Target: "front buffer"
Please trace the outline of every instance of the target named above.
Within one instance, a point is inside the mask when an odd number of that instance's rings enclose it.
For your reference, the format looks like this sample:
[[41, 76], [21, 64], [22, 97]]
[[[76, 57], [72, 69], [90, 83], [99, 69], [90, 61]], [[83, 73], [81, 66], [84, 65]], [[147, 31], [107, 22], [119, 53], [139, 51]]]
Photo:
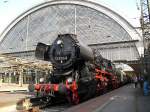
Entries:
[[18, 110], [25, 111], [29, 111], [33, 112], [33, 109], [37, 111], [35, 112], [39, 112], [36, 110], [40, 110], [38, 109], [43, 108], [49, 105], [51, 105], [59, 103], [66, 101], [67, 101], [71, 104], [78, 104], [80, 100], [79, 99], [78, 90], [77, 92], [78, 87], [75, 81], [68, 80], [67, 79], [65, 84], [36, 84], [34, 88], [35, 88], [35, 92], [36, 91], [34, 96], [32, 97], [30, 97], [24, 98], [18, 101], [16, 105], [16, 109]]

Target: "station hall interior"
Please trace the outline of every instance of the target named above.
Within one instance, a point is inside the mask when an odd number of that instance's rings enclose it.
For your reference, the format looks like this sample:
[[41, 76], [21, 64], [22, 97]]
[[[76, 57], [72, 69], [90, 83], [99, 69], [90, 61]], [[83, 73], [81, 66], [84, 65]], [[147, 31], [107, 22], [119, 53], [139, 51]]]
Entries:
[[[56, 54], [52, 53], [51, 46], [59, 41], [59, 35], [67, 34], [76, 35], [79, 48], [82, 55], [82, 47], [80, 43], [85, 45], [92, 50], [92, 53], [96, 56], [102, 57], [105, 60], [102, 64], [102, 70], [109, 72], [106, 67], [110, 68], [108, 63], [112, 63], [111, 69], [115, 68], [115, 72], [109, 74], [119, 74], [120, 82], [122, 81], [124, 86], [117, 89], [112, 92], [109, 92], [105, 95], [99, 96], [110, 100], [99, 102], [101, 104], [100, 108], [95, 106], [94, 111], [92, 109], [86, 110], [86, 106], [82, 104], [85, 112], [100, 112], [103, 107], [102, 112], [108, 112], [108, 108], [103, 108], [110, 103], [111, 112], [116, 112], [114, 108], [120, 102], [124, 105], [120, 110], [116, 110], [122, 112], [126, 111], [124, 108], [130, 106], [123, 104], [123, 100], [127, 101], [129, 100], [138, 106], [135, 110], [132, 106], [129, 111], [134, 112], [142, 112], [143, 107], [140, 105], [146, 105], [145, 112], [149, 112], [150, 110], [145, 102], [150, 103], [150, 95], [143, 96], [144, 90], [140, 88], [140, 82], [136, 89], [134, 85], [134, 78], [143, 79], [143, 85], [146, 78], [150, 83], [150, 14], [150, 0], [132, 0], [138, 13], [138, 17], [133, 18], [138, 20], [134, 23], [127, 18], [125, 18], [125, 14], [122, 14], [114, 8], [108, 6], [113, 6], [111, 3], [117, 4], [117, 1], [113, 0], [110, 3], [103, 0], [37, 0], [39, 1], [31, 0], [26, 7], [24, 6], [22, 10], [16, 14], [5, 26], [0, 32], [0, 97], [7, 96], [3, 93], [15, 92], [19, 94], [17, 98], [15, 95], [13, 101], [6, 100], [6, 102], [1, 101], [0, 102], [0, 110], [5, 111], [5, 107], [13, 105], [17, 102], [18, 98], [23, 98], [29, 94], [28, 92], [34, 91], [28, 86], [41, 83], [41, 80], [47, 81], [49, 77], [55, 70], [54, 63], [51, 63], [52, 58], [50, 57]], [[5, 11], [7, 5], [14, 7], [15, 6], [12, 0], [0, 0], [0, 5]], [[80, 112], [78, 105], [67, 109], [68, 112], [76, 109]], [[60, 65], [65, 62], [61, 56], [60, 58]], [[41, 49], [38, 49], [38, 43], [43, 43]], [[16, 5], [18, 5], [20, 1], [16, 0]], [[0, 12], [5, 12], [1, 8]], [[67, 58], [72, 56], [67, 54]], [[10, 105], [6, 103], [11, 101]], [[7, 10], [11, 14], [10, 9]], [[126, 96], [123, 92], [127, 92]], [[41, 59], [36, 58], [39, 56]], [[13, 12], [18, 9], [14, 9]], [[72, 47], [68, 47], [67, 50]], [[89, 55], [87, 51], [86, 55]], [[44, 55], [50, 55], [49, 57]], [[129, 77], [131, 81], [128, 81]], [[85, 56], [83, 52], [83, 57]], [[38, 51], [39, 55], [37, 55]]]

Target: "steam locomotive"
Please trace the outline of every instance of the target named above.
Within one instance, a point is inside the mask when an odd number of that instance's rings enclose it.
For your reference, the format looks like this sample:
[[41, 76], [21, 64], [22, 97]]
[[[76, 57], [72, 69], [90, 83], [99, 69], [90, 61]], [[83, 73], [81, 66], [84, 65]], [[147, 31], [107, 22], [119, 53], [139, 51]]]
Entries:
[[61, 34], [63, 35], [58, 35], [57, 39], [51, 44], [53, 45], [46, 45], [42, 43], [38, 43], [35, 54], [38, 59], [46, 60], [51, 62], [53, 66], [53, 72], [49, 75], [48, 82], [47, 84], [37, 84], [35, 85], [35, 89], [39, 95], [41, 91], [43, 92], [44, 90], [44, 95], [52, 98], [67, 99], [68, 102], [73, 104], [77, 104], [81, 101], [79, 100], [84, 100], [94, 96], [95, 94], [99, 94], [106, 91], [106, 89], [113, 89], [118, 87], [119, 86], [119, 82], [116, 75], [114, 74], [112, 62], [108, 60], [103, 58], [102, 57], [101, 55], [97, 56], [95, 54], [91, 48], [85, 45], [78, 41], [77, 36], [73, 34]]
[[29, 102], [34, 102], [47, 103], [45, 104], [55, 103], [56, 101], [65, 100], [69, 102], [71, 104], [77, 104], [81, 101], [83, 101], [92, 97], [96, 95], [104, 94], [107, 90], [111, 90], [119, 87], [120, 81], [115, 73], [115, 68], [111, 61], [103, 58], [101, 55], [96, 55], [94, 51], [94, 50], [78, 41], [77, 36], [78, 35], [70, 34], [60, 34], [56, 39], [52, 44], [53, 45], [47, 45], [39, 42], [36, 48], [35, 56], [39, 59], [49, 61], [51, 62], [53, 66], [53, 70], [52, 72], [46, 80], [47, 81], [46, 83], [42, 82], [38, 84], [35, 84], [35, 88], [36, 94], [35, 98], [31, 98]]

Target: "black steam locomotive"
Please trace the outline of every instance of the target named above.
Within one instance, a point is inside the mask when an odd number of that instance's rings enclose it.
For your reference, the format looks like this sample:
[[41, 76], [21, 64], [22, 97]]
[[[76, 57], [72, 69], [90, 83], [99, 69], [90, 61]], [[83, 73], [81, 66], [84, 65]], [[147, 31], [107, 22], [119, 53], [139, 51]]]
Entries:
[[46, 84], [45, 82], [41, 82], [40, 84], [35, 84], [35, 87], [36, 95], [34, 98], [30, 98], [30, 103], [32, 103], [32, 105], [41, 104], [52, 104], [56, 102], [61, 100], [65, 100], [69, 102], [71, 104], [77, 104], [81, 101], [85, 100], [99, 94], [104, 93], [109, 89], [114, 89], [118, 87], [119, 87], [120, 82], [117, 76], [115, 73], [113, 64], [109, 60], [102, 58], [102, 56], [101, 55], [97, 56], [91, 48], [82, 44], [78, 40], [76, 35], [72, 34], [61, 34], [63, 35], [58, 35], [58, 36], [54, 42], [50, 45], [46, 45], [42, 43], [38, 43], [37, 47], [36, 48], [35, 56], [39, 59], [45, 60], [51, 62], [53, 66], [53, 70], [52, 72], [46, 80]]
[[[51, 84], [47, 85], [48, 86], [46, 90], [49, 94], [52, 90], [53, 92], [55, 97], [60, 97], [67, 98], [67, 100], [71, 103], [78, 104], [81, 98], [86, 99], [94, 95], [96, 90], [96, 84], [95, 79], [94, 68], [92, 64], [94, 60], [94, 57], [92, 49], [87, 46], [85, 46], [78, 41], [76, 35], [70, 34], [65, 34], [63, 35], [58, 35], [58, 38], [54, 41], [52, 45], [50, 46], [40, 43], [37, 45], [36, 52], [36, 57], [40, 59], [46, 60], [51, 62], [53, 66], [53, 71], [48, 80]], [[42, 88], [37, 85], [35, 87], [38, 91]], [[49, 89], [52, 88], [54, 89]]]

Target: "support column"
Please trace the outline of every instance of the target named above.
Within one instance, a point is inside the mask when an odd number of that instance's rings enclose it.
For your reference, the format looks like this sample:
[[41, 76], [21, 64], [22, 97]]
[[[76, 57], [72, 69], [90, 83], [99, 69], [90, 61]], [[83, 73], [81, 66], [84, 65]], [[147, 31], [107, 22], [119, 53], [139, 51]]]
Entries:
[[38, 75], [38, 70], [35, 70], [35, 82], [37, 85], [38, 81], [38, 76], [37, 73]]
[[23, 80], [24, 84], [27, 84], [27, 79], [28, 71], [26, 70], [22, 72], [23, 76], [23, 77], [24, 82]]
[[7, 76], [7, 72], [5, 72], [4, 79], [4, 83], [8, 83]]
[[21, 69], [19, 76], [19, 86], [22, 87], [23, 83], [23, 73]]
[[14, 81], [16, 84], [17, 82], [16, 83], [17, 79], [16, 81], [17, 76], [16, 78], [16, 72], [14, 70], [13, 75], [15, 76]]
[[0, 74], [0, 87], [2, 84], [2, 80], [3, 82], [2, 75], [2, 74]]
[[11, 81], [11, 72], [9, 72], [8, 82], [10, 85]]

